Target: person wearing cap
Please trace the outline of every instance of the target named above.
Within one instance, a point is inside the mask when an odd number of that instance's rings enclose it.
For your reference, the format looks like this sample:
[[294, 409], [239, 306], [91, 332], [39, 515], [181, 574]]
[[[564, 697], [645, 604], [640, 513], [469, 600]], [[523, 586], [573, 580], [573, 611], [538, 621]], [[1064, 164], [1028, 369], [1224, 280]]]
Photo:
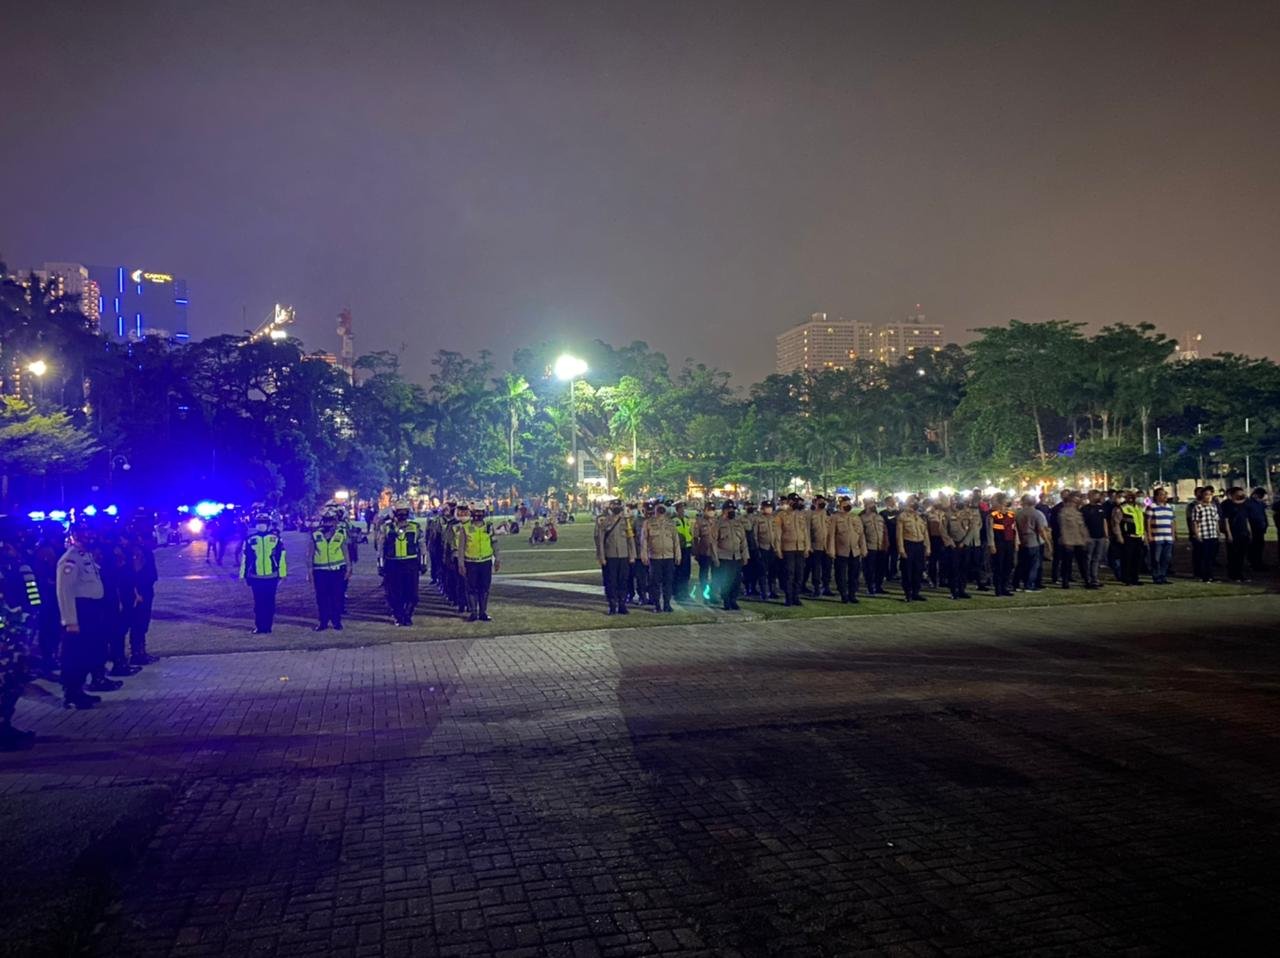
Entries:
[[1090, 588], [1087, 550], [1090, 539], [1089, 529], [1080, 507], [1085, 497], [1080, 493], [1064, 489], [1061, 506], [1057, 513], [1057, 533], [1054, 541], [1057, 560], [1058, 579], [1063, 589], [1069, 589], [1072, 581], [1072, 564], [1074, 560], [1086, 589]]
[[459, 573], [463, 576], [467, 584], [469, 607], [469, 621], [492, 621], [487, 610], [493, 572], [500, 570], [500, 560], [496, 536], [492, 524], [486, 521], [486, 512], [483, 504], [476, 504], [469, 509], [470, 521], [460, 527]]
[[[649, 580], [649, 570], [641, 561], [633, 561], [629, 568], [628, 601], [632, 603], [652, 604]], [[654, 514], [653, 502], [645, 502], [642, 507], [633, 513], [632, 521], [637, 551], [637, 560], [645, 526]]]
[[686, 514], [686, 504], [682, 502], [673, 503], [667, 499], [668, 510], [675, 509], [671, 521], [679, 537], [681, 546], [680, 557], [675, 569], [673, 591], [676, 603], [686, 603], [690, 600], [689, 589], [692, 567], [693, 537], [693, 521]]
[[887, 568], [887, 560], [890, 544], [887, 522], [877, 509], [876, 499], [869, 496], [864, 498], [862, 512], [858, 515], [864, 530], [864, 538], [867, 551], [862, 563], [867, 592], [868, 595], [883, 595], [885, 591], [883, 587]]
[[827, 510], [826, 497], [819, 493], [814, 499], [809, 513], [811, 552], [806, 561], [806, 578], [811, 584], [809, 595], [814, 597], [834, 595], [831, 588], [832, 559], [827, 550], [831, 518]]
[[758, 596], [759, 575], [758, 550], [755, 532], [755, 524], [758, 516], [756, 502], [747, 502], [744, 507], [746, 513], [740, 516], [746, 533], [748, 550], [748, 558], [742, 570], [742, 592], [747, 598]]
[[1119, 547], [1121, 555], [1119, 580], [1125, 586], [1136, 586], [1141, 584], [1140, 575], [1146, 549], [1144, 509], [1137, 503], [1137, 489], [1130, 489], [1123, 492], [1121, 502], [1112, 510], [1112, 541]]
[[745, 522], [737, 516], [736, 504], [731, 500], [723, 503], [720, 517], [713, 522], [713, 535], [712, 558], [723, 609], [727, 611], [740, 611], [737, 600], [741, 584], [741, 570], [748, 557]]
[[470, 507], [466, 502], [455, 504], [452, 516], [444, 531], [445, 538], [444, 551], [445, 564], [444, 577], [444, 594], [458, 612], [468, 611], [467, 602], [465, 577], [459, 573], [457, 564], [460, 556], [461, 529], [470, 519]]
[[1020, 541], [1015, 512], [1006, 508], [1007, 499], [1004, 493], [997, 493], [993, 496], [990, 517], [988, 548], [991, 557], [994, 594], [999, 597], [1013, 595], [1011, 579]]
[[955, 495], [945, 513], [943, 525], [943, 543], [950, 543], [946, 573], [952, 599], [960, 600], [972, 597], [967, 591], [968, 571], [971, 564], [970, 550], [980, 548], [982, 521], [979, 511], [966, 505], [962, 496]]
[[244, 542], [240, 565], [240, 576], [250, 587], [253, 595], [255, 624], [252, 634], [270, 634], [272, 630], [279, 582], [287, 575], [287, 560], [283, 542], [278, 532], [272, 526], [270, 515], [260, 512], [254, 518], [254, 527]]
[[755, 549], [752, 559], [756, 566], [755, 580], [756, 594], [762, 601], [778, 599], [777, 587], [780, 577], [781, 553], [777, 527], [774, 515], [774, 503], [770, 500], [763, 500], [758, 511], [753, 518]]
[[340, 525], [338, 513], [327, 509], [321, 516], [320, 528], [312, 533], [308, 555], [308, 578], [312, 581], [316, 598], [319, 622], [312, 631], [325, 631], [331, 624], [335, 631], [342, 631], [343, 591], [351, 576], [351, 567], [348, 532]]
[[783, 571], [784, 606], [797, 606], [801, 604], [800, 595], [803, 585], [806, 560], [811, 553], [810, 522], [804, 511], [804, 503], [798, 494], [792, 493], [787, 500], [787, 507], [778, 514], [775, 520], [777, 532], [776, 538], [782, 555]]
[[884, 579], [891, 582], [899, 577], [900, 556], [896, 547], [897, 539], [897, 519], [900, 513], [900, 504], [895, 495], [886, 495], [880, 514], [885, 523], [888, 546], [886, 552], [886, 562]]
[[851, 498], [847, 496], [841, 496], [838, 501], [838, 508], [829, 525], [827, 552], [833, 557], [835, 580], [842, 604], [857, 603], [858, 577], [862, 560], [867, 554], [865, 531], [860, 517], [853, 514]]
[[681, 540], [676, 528], [668, 516], [666, 504], [658, 504], [653, 517], [645, 522], [640, 537], [640, 562], [647, 568], [654, 611], [669, 613], [673, 611], [672, 604], [675, 568], [682, 556]]
[[596, 521], [594, 536], [596, 556], [601, 568], [605, 594], [609, 606], [608, 615], [627, 614], [627, 587], [629, 567], [637, 555], [633, 528], [630, 518], [625, 514], [622, 501], [616, 498], [611, 500], [606, 511]]
[[395, 503], [391, 521], [386, 528], [382, 539], [383, 583], [388, 605], [396, 626], [412, 626], [414, 612], [419, 601], [419, 579], [424, 569], [424, 544], [421, 525], [410, 517], [410, 504], [403, 500]]
[[707, 501], [704, 505], [701, 516], [694, 522], [694, 554], [699, 566], [698, 592], [696, 597], [703, 599], [708, 605], [716, 601], [713, 558], [714, 542], [715, 507]]
[[897, 551], [900, 563], [905, 602], [926, 601], [921, 592], [927, 560], [931, 551], [927, 521], [918, 510], [918, 498], [912, 494], [907, 499], [897, 518]]
[[[61, 677], [65, 708], [88, 709], [101, 701], [100, 697], [87, 694], [84, 688], [99, 647], [105, 644], [102, 606], [105, 593], [99, 568], [92, 551], [93, 539], [91, 530], [86, 524], [78, 522], [72, 526], [66, 551], [58, 561], [56, 591], [57, 605], [63, 630]], [[101, 686], [102, 691], [119, 689], [123, 683], [106, 680], [110, 684]]]

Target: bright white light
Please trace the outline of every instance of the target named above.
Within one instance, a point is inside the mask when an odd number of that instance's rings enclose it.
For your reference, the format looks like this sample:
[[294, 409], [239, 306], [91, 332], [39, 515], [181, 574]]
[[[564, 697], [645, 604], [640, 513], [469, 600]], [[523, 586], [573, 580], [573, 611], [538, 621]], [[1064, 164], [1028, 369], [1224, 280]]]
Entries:
[[27, 369], [30, 373], [37, 377], [42, 377], [47, 373], [49, 366], [44, 360], [36, 360], [28, 364]]
[[926, 375], [926, 371], [922, 368], [917, 368], [917, 375], [922, 377]]
[[898, 492], [894, 494], [895, 498], [900, 502], [905, 502], [911, 493], [903, 491], [904, 492]]
[[223, 511], [224, 505], [221, 503], [209, 501], [202, 501], [196, 505], [194, 511], [202, 519], [207, 519], [217, 515]]
[[179, 513], [188, 513], [191, 511], [189, 506], [181, 505], [176, 508]]
[[337, 501], [342, 502], [350, 500], [350, 492], [344, 489], [335, 491], [333, 498]]
[[270, 333], [270, 338], [275, 341], [278, 341], [286, 339], [288, 335], [286, 331], [282, 329], [272, 329]]
[[554, 366], [554, 372], [557, 378], [563, 380], [571, 380], [583, 375], [588, 369], [586, 362], [569, 354], [564, 354], [556, 359]]
[[39, 522], [45, 520], [46, 514], [42, 511], [33, 511], [28, 513], [28, 518], [33, 521]]
[[939, 491], [942, 495], [947, 497], [951, 497], [955, 495], [955, 488], [948, 486], [943, 486]]
[[98, 509], [93, 505], [87, 505], [82, 511], [83, 515], [87, 516], [92, 517], [96, 516]]
[[873, 499], [878, 499], [879, 495], [878, 491], [874, 489], [869, 489], [861, 492], [859, 498], [864, 500], [868, 498]]
[[575, 460], [574, 456], [571, 454], [566, 457], [567, 464], [572, 465], [574, 464]]
[[996, 486], [992, 485], [987, 485], [983, 490], [983, 494], [988, 497], [993, 495], [1000, 491]]
[[203, 532], [205, 525], [204, 521], [199, 518], [191, 518], [186, 524], [187, 529], [192, 535], [197, 535]]
[[54, 510], [49, 513], [49, 518], [61, 522], [66, 520], [67, 516], [66, 512], [62, 510]]
[[110, 505], [104, 510], [107, 515], [114, 517], [118, 514], [118, 507], [114, 505]]

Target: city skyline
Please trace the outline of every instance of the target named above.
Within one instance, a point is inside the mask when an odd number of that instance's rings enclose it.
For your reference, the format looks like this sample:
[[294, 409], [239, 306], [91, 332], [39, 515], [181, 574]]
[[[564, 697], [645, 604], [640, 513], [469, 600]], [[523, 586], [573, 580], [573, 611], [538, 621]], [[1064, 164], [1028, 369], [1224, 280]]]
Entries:
[[156, 3], [38, 9], [43, 29], [0, 62], [0, 83], [18, 95], [0, 123], [11, 139], [41, 146], [0, 153], [0, 178], [21, 195], [0, 223], [0, 250], [13, 266], [50, 261], [158, 264], [191, 284], [193, 337], [250, 328], [278, 302], [294, 304], [303, 341], [331, 349], [339, 310], [352, 309], [359, 351], [403, 348], [404, 367], [422, 377], [436, 348], [507, 355], [523, 341], [645, 341], [677, 363], [690, 356], [754, 382], [774, 368], [769, 342], [796, 317], [819, 311], [892, 318], [919, 300], [963, 343], [969, 329], [1020, 318], [1107, 323], [1150, 321], [1172, 336], [1204, 329], [1208, 349], [1279, 357], [1275, 258], [1280, 130], [1271, 120], [1280, 104], [1280, 8], [1259, 3], [1080, 5], [1069, 11], [1044, 3], [827, 5], [550, 3], [527, 7], [482, 3], [275, 6], [246, 17], [235, 5], [174, 9]]

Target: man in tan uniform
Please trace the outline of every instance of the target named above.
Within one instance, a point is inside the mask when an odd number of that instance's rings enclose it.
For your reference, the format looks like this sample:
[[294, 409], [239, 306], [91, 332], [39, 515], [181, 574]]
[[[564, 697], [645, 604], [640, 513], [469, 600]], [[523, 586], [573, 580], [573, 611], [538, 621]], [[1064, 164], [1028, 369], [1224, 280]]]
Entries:
[[682, 559], [680, 536], [674, 524], [668, 516], [666, 505], [661, 503], [656, 506], [655, 515], [644, 523], [641, 539], [640, 560], [648, 570], [654, 612], [673, 612], [672, 603], [675, 569]]
[[866, 497], [863, 501], [863, 509], [859, 516], [864, 528], [864, 535], [867, 551], [863, 564], [868, 595], [884, 595], [883, 587], [887, 566], [887, 556], [890, 546], [887, 523], [878, 510], [875, 497]]
[[827, 550], [830, 529], [831, 517], [827, 510], [827, 502], [825, 496], [819, 495], [814, 498], [809, 514], [811, 553], [806, 563], [806, 576], [810, 583], [809, 594], [814, 597], [833, 595], [830, 585], [831, 581], [832, 559]]
[[848, 496], [841, 496], [838, 503], [839, 508], [829, 524], [827, 552], [834, 558], [835, 579], [842, 603], [857, 603], [858, 576], [862, 559], [867, 555], [864, 527], [859, 516], [853, 514], [851, 501]]
[[918, 498], [912, 494], [897, 517], [897, 549], [903, 572], [902, 579], [906, 602], [926, 600], [921, 593], [925, 568], [930, 552], [928, 523], [918, 510]]
[[751, 560], [757, 563], [757, 589], [759, 598], [763, 601], [778, 599], [777, 585], [780, 579], [781, 553], [773, 501], [765, 500], [760, 503], [760, 509], [755, 518], [755, 537], [756, 553]]
[[714, 522], [712, 555], [724, 611], [740, 611], [737, 599], [741, 582], [742, 567], [748, 557], [748, 548], [744, 521], [737, 517], [735, 504], [731, 499], [723, 504], [721, 517]]
[[621, 499], [613, 499], [605, 512], [597, 520], [594, 532], [597, 559], [602, 569], [605, 591], [609, 606], [608, 614], [627, 614], [626, 596], [628, 585], [630, 564], [636, 559], [636, 551], [633, 527], [629, 518], [624, 513]]
[[784, 605], [797, 607], [801, 604], [799, 596], [803, 583], [806, 560], [811, 552], [809, 519], [804, 510], [804, 503], [794, 492], [786, 501], [786, 508], [780, 511], [776, 519], [779, 546], [783, 560], [783, 583], [785, 599]]
[[709, 503], [705, 503], [701, 514], [694, 523], [693, 536], [693, 544], [694, 556], [698, 564], [698, 589], [696, 597], [709, 604], [715, 601], [714, 563], [713, 559], [715, 511], [714, 506]]

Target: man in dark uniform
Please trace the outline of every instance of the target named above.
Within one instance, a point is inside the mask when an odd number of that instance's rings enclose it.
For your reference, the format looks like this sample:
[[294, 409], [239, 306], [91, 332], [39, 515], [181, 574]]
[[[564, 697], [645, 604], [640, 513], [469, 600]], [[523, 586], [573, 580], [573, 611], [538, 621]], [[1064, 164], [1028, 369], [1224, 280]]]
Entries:
[[900, 513], [900, 507], [895, 495], [884, 496], [884, 504], [880, 514], [886, 525], [886, 532], [889, 544], [886, 555], [886, 563], [884, 577], [885, 581], [892, 581], [898, 578], [900, 563], [900, 557], [896, 544], [898, 540], [897, 535], [897, 520]]
[[411, 626], [413, 615], [419, 600], [419, 579], [424, 567], [424, 544], [421, 525], [410, 518], [410, 508], [408, 502], [402, 500], [395, 503], [392, 519], [384, 531], [382, 543], [382, 555], [384, 570], [384, 587], [389, 607], [395, 624], [399, 626]]

